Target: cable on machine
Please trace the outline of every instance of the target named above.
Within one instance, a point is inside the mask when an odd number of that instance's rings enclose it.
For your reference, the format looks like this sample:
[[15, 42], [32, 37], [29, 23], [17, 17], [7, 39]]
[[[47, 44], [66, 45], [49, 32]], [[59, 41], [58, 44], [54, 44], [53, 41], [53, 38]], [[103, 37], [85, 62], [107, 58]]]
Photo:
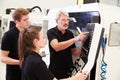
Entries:
[[35, 6], [33, 7], [29, 10], [31, 13], [33, 9], [38, 8], [41, 13], [42, 11], [42, 10], [39, 6]]
[[105, 51], [105, 47], [107, 40], [106, 36], [105, 39], [103, 36], [102, 41], [102, 51], [103, 55], [101, 63], [101, 69], [102, 71], [100, 75], [101, 76], [101, 80], [106, 80], [106, 76], [107, 70], [106, 72], [107, 67], [107, 63], [104, 61]]

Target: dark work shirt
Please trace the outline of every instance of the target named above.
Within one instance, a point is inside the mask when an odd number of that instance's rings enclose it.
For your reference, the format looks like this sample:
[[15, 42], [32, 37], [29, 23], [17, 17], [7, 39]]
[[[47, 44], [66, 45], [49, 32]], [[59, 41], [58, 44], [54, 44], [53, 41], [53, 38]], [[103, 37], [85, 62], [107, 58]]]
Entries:
[[49, 29], [47, 33], [48, 38], [49, 42], [50, 57], [50, 63], [49, 68], [55, 76], [56, 77], [59, 79], [61, 78], [65, 78], [69, 77], [69, 73], [72, 72], [70, 70], [72, 67], [73, 66], [72, 57], [71, 49], [74, 48], [75, 48], [75, 44], [74, 44], [67, 48], [63, 50], [59, 51], [56, 52], [52, 47], [50, 44], [50, 42], [54, 39], [56, 39], [60, 42], [68, 40], [74, 37], [72, 32], [68, 30], [66, 30], [65, 34], [63, 34], [59, 31], [57, 27], [56, 27]]
[[[19, 59], [18, 56], [18, 52], [17, 47], [18, 49], [18, 44], [19, 30], [15, 27], [11, 29], [5, 33], [2, 39], [1, 46], [1, 50], [9, 51], [9, 53], [8, 57], [10, 57], [14, 59]], [[21, 79], [21, 74], [20, 76], [21, 72], [21, 71], [18, 65], [11, 65], [7, 64], [6, 71], [6, 80], [21, 80], [20, 77]]]
[[42, 58], [38, 53], [34, 52], [29, 52], [27, 56], [25, 58], [23, 62], [22, 69], [22, 80], [53, 80], [54, 76], [50, 71], [51, 70], [47, 69], [47, 67], [45, 63], [42, 59]]

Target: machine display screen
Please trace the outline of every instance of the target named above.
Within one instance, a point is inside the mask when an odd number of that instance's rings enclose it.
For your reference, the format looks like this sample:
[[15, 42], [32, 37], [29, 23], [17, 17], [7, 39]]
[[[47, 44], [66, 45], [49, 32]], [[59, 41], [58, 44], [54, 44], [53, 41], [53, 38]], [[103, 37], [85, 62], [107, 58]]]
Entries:
[[77, 27], [78, 27], [82, 30], [80, 31], [86, 31], [86, 27], [87, 23], [100, 23], [100, 15], [98, 11], [89, 11], [87, 12], [70, 12], [69, 15], [70, 19], [69, 24], [69, 29], [71, 29], [75, 30], [76, 28]]
[[[75, 27], [79, 27], [82, 32], [87, 31], [89, 31], [90, 32], [86, 39], [86, 41], [83, 46], [83, 50], [86, 50], [84, 51], [83, 51], [83, 55], [80, 57], [83, 57], [83, 60], [86, 64], [87, 60], [87, 57], [88, 55], [91, 42], [90, 42], [92, 38], [91, 38], [93, 34], [91, 33], [93, 33], [95, 24], [93, 23], [100, 23], [100, 15], [98, 11], [89, 11], [87, 12], [70, 12], [69, 15], [70, 19], [69, 20], [69, 31], [70, 29], [73, 33], [75, 37], [76, 36], [79, 34], [75, 31], [77, 31], [77, 28]], [[80, 44], [78, 41], [76, 44], [77, 47], [81, 47], [79, 46]]]

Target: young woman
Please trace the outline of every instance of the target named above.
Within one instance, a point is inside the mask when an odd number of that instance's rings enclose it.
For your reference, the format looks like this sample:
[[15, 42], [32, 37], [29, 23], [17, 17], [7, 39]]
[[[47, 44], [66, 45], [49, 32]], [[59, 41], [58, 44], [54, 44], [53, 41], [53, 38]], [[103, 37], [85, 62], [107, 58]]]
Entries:
[[[39, 50], [44, 47], [45, 47], [46, 41], [46, 40], [43, 35], [43, 33], [41, 29], [41, 27], [37, 26], [30, 26], [30, 27], [21, 32], [19, 36], [19, 41], [18, 39], [19, 46], [18, 44], [19, 50], [18, 49], [19, 53], [20, 61], [20, 66], [22, 70], [22, 80], [57, 80], [54, 76], [48, 69], [45, 63], [42, 59], [42, 58], [39, 54]], [[78, 73], [73, 77], [65, 79], [60, 79], [63, 80], [85, 80], [88, 74], [89, 73]]]

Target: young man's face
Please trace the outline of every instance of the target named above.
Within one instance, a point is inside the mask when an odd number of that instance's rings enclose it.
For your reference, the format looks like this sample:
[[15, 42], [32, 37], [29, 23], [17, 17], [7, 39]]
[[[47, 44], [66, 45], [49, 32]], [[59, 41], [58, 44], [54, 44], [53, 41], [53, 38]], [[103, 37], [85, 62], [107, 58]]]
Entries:
[[17, 25], [21, 27], [22, 28], [27, 28], [29, 25], [29, 16], [28, 15], [24, 15], [22, 16], [20, 21], [17, 21]]

